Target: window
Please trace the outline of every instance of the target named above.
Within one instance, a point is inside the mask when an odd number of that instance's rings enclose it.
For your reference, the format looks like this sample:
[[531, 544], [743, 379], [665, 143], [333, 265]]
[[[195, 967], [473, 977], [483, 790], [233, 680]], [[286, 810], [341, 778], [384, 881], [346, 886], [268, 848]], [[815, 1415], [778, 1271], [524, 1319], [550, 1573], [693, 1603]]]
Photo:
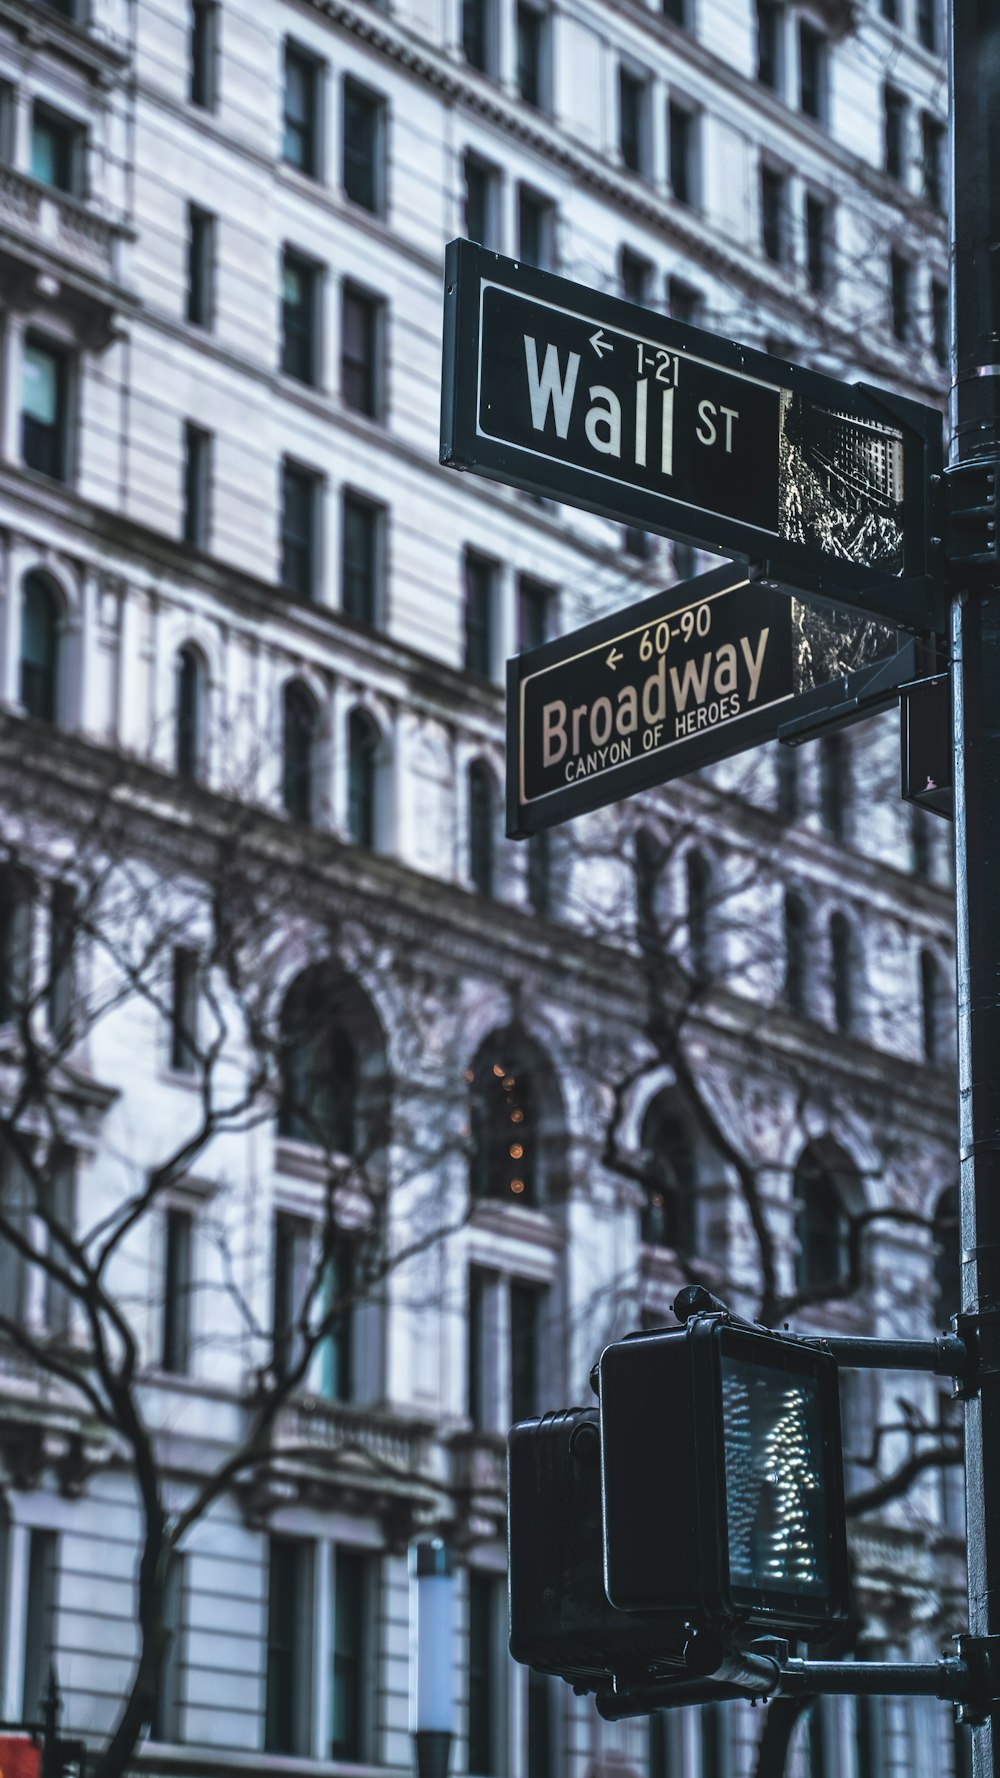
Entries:
[[637, 75], [622, 67], [619, 71], [619, 147], [624, 166], [638, 173], [645, 173], [647, 164], [648, 94], [646, 83]]
[[855, 1732], [855, 1768], [856, 1778], [880, 1778], [885, 1769], [883, 1742], [884, 1711], [882, 1698], [876, 1696], [858, 1696], [854, 1702]]
[[150, 1727], [151, 1739], [169, 1743], [180, 1741], [182, 1725], [183, 1675], [185, 1667], [185, 1640], [186, 1558], [175, 1552], [170, 1561], [166, 1574], [162, 1609], [164, 1640]]
[[476, 760], [471, 764], [468, 775], [469, 835], [469, 875], [475, 890], [481, 895], [488, 897], [494, 893], [495, 846], [494, 835], [496, 817], [494, 784], [492, 774], [484, 761]]
[[312, 967], [297, 978], [286, 995], [281, 1014], [281, 1093], [278, 1112], [278, 1135], [315, 1145], [340, 1156], [355, 1157], [380, 1141], [387, 1112], [384, 1087], [385, 1077], [384, 1046], [379, 1024], [366, 998], [350, 979], [329, 965]]
[[527, 1695], [527, 1739], [526, 1778], [553, 1778], [559, 1768], [558, 1748], [556, 1737], [560, 1706], [561, 1685], [554, 1676], [539, 1672], [532, 1668], [528, 1672]]
[[647, 259], [624, 246], [621, 251], [619, 264], [622, 293], [626, 300], [643, 306], [648, 304], [653, 274], [653, 266]]
[[898, 14], [899, 0], [881, 0], [881, 15], [887, 20], [894, 23], [898, 21]]
[[668, 106], [668, 134], [669, 178], [675, 202], [694, 207], [698, 201], [697, 184], [697, 128], [695, 115], [688, 109], [672, 99]]
[[283, 1382], [301, 1357], [298, 1326], [309, 1285], [312, 1270], [309, 1225], [298, 1218], [279, 1211], [274, 1220], [274, 1256], [272, 1318], [272, 1363], [276, 1378]]
[[349, 490], [344, 491], [342, 510], [342, 576], [341, 597], [343, 610], [357, 621], [372, 625], [379, 621], [380, 562], [384, 513], [378, 505]]
[[544, 109], [546, 69], [545, 62], [547, 18], [544, 12], [523, 0], [517, 0], [516, 13], [516, 83], [521, 97], [525, 103], [537, 109]]
[[191, 781], [201, 776], [203, 758], [204, 696], [204, 669], [200, 655], [192, 646], [186, 646], [179, 651], [176, 663], [175, 714], [175, 770], [181, 778]]
[[307, 824], [314, 818], [316, 752], [319, 726], [316, 704], [310, 692], [301, 682], [293, 680], [284, 687], [282, 706], [282, 801], [285, 811], [295, 820]]
[[216, 101], [216, 49], [218, 11], [215, 0], [190, 0], [189, 27], [189, 100], [192, 105], [209, 110], [214, 109]]
[[931, 311], [932, 349], [936, 362], [943, 367], [947, 367], [950, 359], [949, 306], [948, 287], [944, 282], [934, 279], [931, 284]]
[[510, 1409], [512, 1423], [530, 1417], [540, 1412], [540, 1363], [542, 1348], [542, 1313], [547, 1293], [546, 1287], [520, 1280], [512, 1280], [510, 1286], [510, 1356], [511, 1392]]
[[551, 837], [548, 831], [543, 830], [529, 837], [527, 844], [527, 884], [528, 902], [533, 912], [540, 918], [549, 918], [552, 913], [552, 852]]
[[829, 927], [830, 968], [835, 1028], [842, 1034], [848, 1035], [854, 1030], [856, 1018], [855, 997], [855, 940], [850, 922], [843, 913], [837, 912], [831, 916]]
[[679, 277], [670, 276], [667, 281], [667, 297], [669, 314], [672, 318], [691, 324], [700, 324], [703, 307], [702, 293]]
[[65, 1043], [71, 1035], [74, 983], [74, 955], [77, 921], [76, 890], [70, 882], [58, 881], [51, 885], [49, 912], [49, 956], [46, 1007], [48, 1027], [59, 1043]]
[[375, 1578], [373, 1559], [360, 1551], [341, 1545], [336, 1548], [334, 1562], [334, 1618], [332, 1644], [332, 1727], [330, 1755], [332, 1759], [359, 1763], [367, 1759], [369, 1739], [365, 1705], [370, 1690], [371, 1664], [374, 1656], [372, 1630]]
[[784, 21], [784, 7], [776, 0], [757, 0], [757, 77], [760, 83], [778, 92], [783, 85], [782, 44]]
[[469, 1270], [468, 1288], [467, 1349], [467, 1405], [469, 1417], [475, 1430], [492, 1430], [500, 1412], [493, 1387], [495, 1372], [493, 1361], [497, 1347], [497, 1317], [500, 1280], [497, 1274], [473, 1265]]
[[39, 1722], [43, 1714], [41, 1701], [47, 1685], [56, 1645], [55, 1627], [58, 1547], [56, 1532], [32, 1527], [28, 1534], [27, 1603], [24, 1636], [24, 1661], [21, 1712], [25, 1720]]
[[827, 42], [823, 33], [803, 19], [799, 26], [799, 86], [800, 108], [804, 114], [818, 121], [825, 121], [827, 104]]
[[343, 400], [351, 411], [377, 419], [381, 418], [382, 400], [380, 385], [379, 363], [382, 305], [381, 300], [345, 284], [342, 301], [341, 384]]
[[487, 677], [491, 676], [493, 665], [493, 633], [499, 569], [497, 564], [468, 551], [464, 566], [464, 664], [467, 670]]
[[918, 41], [927, 49], [934, 52], [938, 49], [937, 0], [916, 0], [916, 24]]
[[934, 1211], [933, 1226], [934, 1254], [934, 1324], [941, 1329], [947, 1328], [951, 1317], [960, 1308], [961, 1286], [960, 1198], [957, 1186], [948, 1186], [939, 1197]]
[[897, 250], [893, 249], [890, 254], [890, 303], [892, 332], [895, 339], [905, 344], [910, 341], [912, 333], [912, 296], [913, 270], [911, 262]]
[[462, 48], [466, 59], [471, 66], [485, 73], [492, 73], [493, 53], [492, 28], [493, 22], [491, 0], [462, 0]]
[[688, 15], [688, 0], [662, 0], [662, 8], [664, 17], [676, 24], [683, 27], [687, 27], [689, 22]]
[[317, 572], [317, 529], [320, 481], [314, 473], [286, 460], [282, 467], [282, 496], [280, 554], [280, 576], [282, 585], [303, 599], [314, 598]]
[[324, 1282], [324, 1308], [330, 1321], [321, 1346], [322, 1374], [321, 1384], [324, 1397], [330, 1401], [351, 1402], [357, 1398], [355, 1359], [358, 1303], [356, 1298], [359, 1282], [358, 1252], [356, 1244], [338, 1235], [327, 1260]]
[[318, 381], [319, 294], [321, 285], [321, 269], [314, 263], [286, 247], [282, 255], [282, 341], [281, 368], [283, 373], [312, 386]]
[[518, 250], [520, 258], [527, 263], [543, 269], [555, 269], [555, 205], [548, 199], [523, 185], [518, 187]]
[[921, 1030], [924, 1060], [932, 1065], [941, 1065], [946, 1059], [946, 1004], [942, 972], [934, 956], [929, 951], [921, 951], [920, 960]]
[[907, 103], [905, 97], [896, 89], [886, 83], [883, 92], [884, 122], [884, 161], [886, 173], [895, 178], [903, 179], [905, 163]]
[[320, 97], [322, 81], [322, 64], [287, 39], [284, 48], [283, 126], [282, 147], [282, 160], [310, 177], [318, 177], [320, 170]]
[[777, 813], [783, 821], [790, 822], [795, 820], [799, 813], [799, 761], [797, 748], [779, 744], [776, 753], [776, 773]]
[[377, 789], [379, 734], [373, 719], [364, 710], [356, 709], [350, 713], [348, 728], [348, 827], [350, 835], [355, 844], [374, 850], [377, 836]]
[[710, 973], [712, 965], [711, 900], [712, 888], [710, 867], [701, 853], [691, 849], [686, 855], [685, 868], [687, 899], [687, 930], [690, 967], [696, 976], [705, 977]]
[[787, 178], [781, 171], [765, 163], [761, 166], [760, 181], [761, 207], [761, 237], [764, 253], [768, 259], [775, 263], [783, 263], [787, 252], [786, 225], [787, 201]]
[[793, 1184], [793, 1201], [797, 1226], [796, 1287], [803, 1291], [817, 1290], [843, 1282], [849, 1274], [849, 1222], [844, 1203], [844, 1190], [851, 1187], [853, 1172], [849, 1162], [830, 1144], [828, 1150], [819, 1144], [811, 1144], [804, 1150], [796, 1168]]
[[382, 97], [348, 77], [344, 80], [343, 99], [343, 182], [345, 194], [350, 200], [371, 213], [383, 215], [385, 204], [384, 178], [385, 142], [385, 103]]
[[500, 1577], [469, 1568], [469, 1643], [468, 1647], [469, 1735], [468, 1770], [479, 1778], [499, 1778], [503, 1768], [503, 1725], [506, 1701], [500, 1679], [503, 1668], [502, 1657], [505, 1615], [504, 1587]]
[[688, 1130], [667, 1093], [660, 1093], [653, 1099], [644, 1116], [640, 1140], [642, 1173], [643, 1202], [640, 1214], [640, 1236], [644, 1244], [692, 1255], [697, 1249], [697, 1181], [694, 1153]]
[[647, 562], [651, 560], [656, 552], [658, 538], [636, 526], [626, 526], [623, 532], [623, 546], [626, 553], [638, 561]]
[[174, 948], [172, 955], [171, 1003], [170, 1010], [170, 1067], [175, 1073], [192, 1074], [196, 1068], [198, 1056], [199, 959], [197, 952], [189, 948], [179, 946]]
[[0, 1024], [6, 1025], [18, 1019], [23, 1013], [30, 989], [33, 912], [33, 893], [31, 879], [24, 873], [7, 868], [0, 871]]
[[829, 280], [829, 237], [830, 213], [828, 203], [811, 193], [806, 193], [805, 205], [806, 268], [810, 288], [818, 294], [826, 290]]
[[464, 224], [466, 237], [485, 246], [494, 247], [498, 244], [499, 231], [497, 225], [500, 190], [500, 176], [497, 169], [471, 153], [466, 153], [463, 160], [465, 194], [464, 205]]
[[470, 1196], [537, 1206], [557, 1196], [563, 1187], [565, 1160], [565, 1123], [559, 1082], [542, 1050], [521, 1030], [516, 1027], [492, 1033], [480, 1048], [473, 1066], [465, 1072], [470, 1094]]
[[540, 646], [549, 639], [551, 627], [550, 617], [554, 600], [552, 588], [531, 576], [522, 574], [518, 577], [517, 594], [518, 651], [522, 653]]
[[36, 334], [30, 333], [26, 335], [23, 358], [21, 408], [21, 453], [25, 465], [55, 480], [66, 481], [69, 473], [68, 426], [69, 358], [67, 353]]
[[161, 1366], [164, 1372], [177, 1375], [188, 1375], [190, 1366], [191, 1326], [192, 1254], [193, 1221], [189, 1212], [174, 1207], [166, 1211], [164, 1243], [163, 1304]]
[[210, 329], [213, 323], [215, 216], [193, 204], [187, 204], [187, 264], [186, 319], [190, 324]]
[[60, 643], [60, 608], [54, 588], [43, 574], [33, 571], [24, 578], [21, 603], [20, 702], [27, 715], [42, 722], [55, 723], [57, 714]]
[[301, 1539], [272, 1535], [268, 1542], [268, 1579], [265, 1732], [265, 1750], [274, 1753], [305, 1756], [311, 1754], [310, 1711], [310, 1681], [312, 1665], [313, 1548]]
[[785, 977], [784, 984], [784, 997], [790, 1012], [801, 1017], [807, 1013], [807, 978], [809, 947], [808, 916], [805, 904], [797, 894], [787, 892], [784, 901]]
[[936, 118], [926, 112], [921, 115], [921, 153], [923, 194], [928, 203], [940, 212], [944, 207], [944, 156], [946, 137], [946, 126]]
[[819, 809], [821, 821], [827, 832], [837, 839], [845, 839], [848, 807], [850, 800], [850, 762], [843, 736], [835, 731], [821, 739], [819, 750]]
[[697, 552], [694, 546], [680, 540], [675, 540], [672, 545], [672, 557], [675, 576], [680, 580], [691, 578], [695, 573], [697, 562]]
[[30, 153], [30, 170], [34, 178], [60, 191], [82, 196], [84, 149], [83, 131], [74, 121], [36, 102], [32, 110]]
[[212, 448], [212, 434], [188, 420], [184, 425], [184, 439], [182, 536], [185, 543], [201, 550], [207, 549], [209, 538]]

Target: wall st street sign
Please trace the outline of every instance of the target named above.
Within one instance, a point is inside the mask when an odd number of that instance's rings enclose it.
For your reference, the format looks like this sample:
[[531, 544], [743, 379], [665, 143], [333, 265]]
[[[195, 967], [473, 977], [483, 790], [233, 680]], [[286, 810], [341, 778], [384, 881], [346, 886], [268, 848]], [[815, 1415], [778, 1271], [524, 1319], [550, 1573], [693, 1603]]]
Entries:
[[898, 683], [914, 673], [910, 651], [898, 652], [896, 630], [852, 613], [815, 610], [776, 586], [751, 581], [744, 571], [726, 566], [682, 584], [509, 661], [507, 688], [507, 836], [518, 839], [737, 753], [796, 725], [805, 734], [811, 721], [820, 726], [826, 711], [861, 713], [893, 700]]
[[932, 628], [941, 617], [929, 571], [932, 557], [930, 476], [940, 469], [941, 419], [937, 411], [865, 385], [849, 386], [484, 250], [464, 240], [450, 243], [446, 263], [441, 462], [726, 554], [769, 562], [774, 577], [918, 629]]

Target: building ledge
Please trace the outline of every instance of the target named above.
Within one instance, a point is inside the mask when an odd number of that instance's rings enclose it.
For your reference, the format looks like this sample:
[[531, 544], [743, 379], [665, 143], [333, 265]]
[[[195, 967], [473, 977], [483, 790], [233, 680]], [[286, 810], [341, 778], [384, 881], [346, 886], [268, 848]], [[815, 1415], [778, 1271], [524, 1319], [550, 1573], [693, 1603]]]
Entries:
[[138, 300], [125, 288], [121, 264], [124, 245], [132, 234], [123, 222], [109, 220], [76, 199], [7, 166], [0, 166], [0, 268], [6, 301], [14, 309], [34, 311], [48, 307], [71, 316], [84, 345], [101, 350], [116, 336], [123, 315], [138, 311]]
[[80, 23], [48, 11], [29, 0], [0, 0], [0, 25], [7, 25], [28, 45], [40, 45], [81, 69], [99, 85], [108, 86], [122, 79], [131, 61], [131, 51], [124, 41], [107, 33], [94, 22]]

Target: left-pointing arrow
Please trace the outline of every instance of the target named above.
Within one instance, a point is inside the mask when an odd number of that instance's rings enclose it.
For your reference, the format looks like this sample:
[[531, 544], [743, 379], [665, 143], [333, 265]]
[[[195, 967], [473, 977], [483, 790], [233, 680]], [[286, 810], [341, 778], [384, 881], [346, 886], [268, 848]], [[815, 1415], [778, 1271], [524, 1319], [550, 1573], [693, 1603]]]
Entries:
[[614, 348], [613, 343], [604, 339], [603, 334], [603, 329], [599, 328], [595, 333], [590, 336], [590, 342], [600, 359], [607, 352], [613, 352]]
[[616, 670], [618, 665], [624, 659], [623, 652], [617, 651], [613, 644], [605, 664], [612, 670]]

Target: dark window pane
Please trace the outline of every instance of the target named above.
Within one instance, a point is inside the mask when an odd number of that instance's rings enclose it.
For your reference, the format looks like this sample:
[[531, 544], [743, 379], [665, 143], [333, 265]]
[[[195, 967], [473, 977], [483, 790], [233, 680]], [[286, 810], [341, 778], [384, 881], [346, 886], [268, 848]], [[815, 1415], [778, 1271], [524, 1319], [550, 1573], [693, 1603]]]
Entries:
[[498, 1582], [494, 1576], [469, 1570], [469, 1772], [481, 1778], [499, 1778], [496, 1672], [498, 1661]]
[[357, 620], [369, 624], [377, 622], [377, 598], [380, 508], [348, 492], [344, 495], [342, 515], [342, 603], [344, 611]]
[[488, 677], [492, 670], [492, 645], [494, 592], [496, 577], [495, 564], [469, 554], [465, 563], [465, 603], [464, 607], [465, 665], [468, 670]]
[[162, 1368], [165, 1372], [182, 1375], [188, 1374], [190, 1359], [190, 1327], [192, 1220], [188, 1212], [172, 1209], [166, 1212], [164, 1278]]
[[495, 205], [496, 171], [469, 153], [464, 157], [465, 196], [464, 211], [465, 234], [467, 238], [484, 245], [490, 245], [493, 230], [493, 214]]
[[554, 207], [550, 202], [522, 185], [518, 191], [518, 233], [519, 255], [526, 263], [550, 270], [553, 253], [554, 221]]
[[471, 66], [483, 72], [489, 72], [490, 51], [489, 32], [490, 21], [488, 0], [462, 0], [462, 43], [464, 56]]
[[664, 16], [679, 25], [686, 26], [688, 22], [688, 0], [662, 0], [662, 7]]
[[22, 377], [22, 456], [25, 465], [58, 481], [67, 478], [67, 432], [68, 360], [65, 353], [30, 333], [25, 340]]
[[517, 599], [519, 653], [539, 647], [549, 639], [552, 598], [551, 588], [529, 576], [523, 575], [518, 578]]
[[897, 22], [898, 18], [898, 10], [899, 0], [881, 0], [881, 12], [883, 17], [891, 22]]
[[943, 1060], [942, 1028], [944, 1008], [941, 973], [933, 956], [927, 952], [922, 952], [920, 959], [920, 978], [923, 1051], [927, 1063], [938, 1064]]
[[379, 213], [382, 207], [381, 155], [382, 151], [384, 105], [381, 98], [348, 78], [344, 84], [343, 147], [343, 179], [346, 196], [370, 212]]
[[177, 1742], [180, 1738], [183, 1695], [183, 1675], [185, 1668], [185, 1558], [175, 1553], [168, 1566], [165, 1583], [162, 1614], [164, 1641], [152, 1711], [150, 1730], [152, 1739], [163, 1742]]
[[891, 315], [892, 332], [895, 338], [902, 343], [909, 343], [912, 330], [912, 265], [904, 256], [893, 250], [890, 257]]
[[522, 100], [536, 108], [541, 108], [543, 102], [542, 81], [543, 38], [545, 22], [544, 14], [522, 0], [518, 1], [516, 12], [516, 81]]
[[786, 184], [785, 176], [774, 168], [764, 165], [761, 169], [761, 210], [762, 244], [766, 256], [775, 263], [780, 263], [785, 255], [785, 230]]
[[337, 1238], [328, 1262], [325, 1283], [325, 1308], [332, 1318], [321, 1348], [323, 1393], [327, 1400], [349, 1402], [355, 1398], [355, 1367], [354, 1358], [356, 1307], [353, 1297], [358, 1285], [356, 1258], [356, 1249], [348, 1240]]
[[329, 985], [313, 974], [300, 977], [287, 994], [281, 1017], [281, 1062], [282, 1088], [278, 1114], [278, 1132], [282, 1136], [320, 1146], [332, 1153], [347, 1156], [354, 1155], [357, 1143], [358, 1058], [350, 1034], [337, 1019], [331, 1004]]
[[214, 233], [215, 219], [211, 214], [190, 203], [188, 209], [187, 273], [186, 319], [193, 325], [210, 327], [212, 323]]
[[932, 304], [932, 347], [937, 363], [943, 367], [948, 365], [950, 356], [949, 307], [948, 287], [943, 283], [935, 279], [931, 286]]
[[838, 1031], [846, 1035], [853, 1029], [855, 1016], [854, 999], [854, 940], [850, 924], [844, 915], [837, 913], [831, 917], [829, 931], [830, 952], [835, 1024]]
[[81, 184], [82, 160], [82, 142], [80, 129], [76, 124], [36, 103], [32, 113], [30, 152], [30, 169], [34, 178], [63, 192], [78, 193]]
[[514, 1423], [539, 1412], [539, 1378], [541, 1315], [544, 1292], [539, 1286], [519, 1281], [512, 1281], [510, 1288], [511, 1345], [510, 1350], [511, 1378], [511, 1418]]
[[281, 573], [282, 584], [301, 597], [309, 600], [314, 594], [317, 491], [316, 477], [286, 462], [282, 474]]
[[282, 258], [282, 370], [288, 375], [309, 385], [317, 381], [317, 321], [320, 275], [317, 267], [286, 248]]
[[806, 906], [798, 896], [790, 893], [785, 896], [784, 911], [785, 943], [785, 999], [790, 1010], [798, 1016], [804, 1015], [807, 1009], [808, 925]]
[[796, 1263], [796, 1284], [798, 1289], [808, 1290], [838, 1283], [848, 1274], [848, 1220], [836, 1178], [819, 1153], [810, 1148], [801, 1157], [793, 1180], [793, 1198], [797, 1222], [798, 1248]]
[[365, 1757], [364, 1702], [367, 1673], [369, 1632], [367, 1604], [369, 1573], [368, 1559], [362, 1553], [339, 1545], [335, 1554], [335, 1586], [333, 1644], [331, 1758], [359, 1762]]
[[32, 573], [26, 577], [23, 589], [21, 614], [20, 701], [26, 713], [38, 720], [53, 723], [56, 719], [59, 654], [59, 609], [55, 594], [42, 574]]
[[467, 1330], [468, 1400], [468, 1413], [474, 1428], [481, 1431], [486, 1425], [486, 1410], [485, 1365], [495, 1356], [492, 1350], [487, 1323], [487, 1313], [493, 1276], [477, 1267], [471, 1267], [469, 1275], [469, 1306]]
[[180, 777], [190, 780], [196, 779], [200, 775], [202, 742], [202, 722], [203, 674], [201, 663], [193, 649], [185, 648], [180, 651], [177, 662], [175, 724], [175, 769]]
[[527, 1778], [552, 1778], [554, 1759], [554, 1736], [553, 1681], [551, 1676], [538, 1672], [532, 1668], [528, 1673], [527, 1724]]
[[320, 81], [320, 68], [318, 63], [286, 41], [285, 51], [282, 159], [313, 178], [318, 172], [318, 120]]
[[902, 178], [904, 170], [906, 119], [906, 101], [903, 95], [887, 84], [884, 89], [884, 133], [885, 169], [893, 177]]
[[917, 11], [916, 18], [918, 39], [923, 46], [933, 52], [938, 46], [937, 19], [937, 0], [917, 0]]
[[312, 1597], [309, 1548], [298, 1540], [273, 1535], [269, 1540], [266, 1685], [265, 1716], [265, 1750], [277, 1753], [306, 1755], [311, 1751], [308, 1714]]
[[58, 881], [52, 885], [50, 905], [49, 964], [47, 997], [47, 1017], [50, 1030], [61, 1043], [70, 1036], [74, 982], [74, 954], [77, 920], [76, 892], [72, 884]]
[[781, 35], [783, 20], [783, 9], [771, 0], [757, 0], [757, 72], [760, 83], [776, 90], [781, 86]]
[[211, 436], [207, 431], [187, 421], [184, 428], [184, 470], [182, 532], [184, 542], [196, 548], [204, 549], [208, 541], [211, 474]]
[[479, 894], [490, 897], [494, 891], [494, 828], [495, 820], [493, 780], [489, 769], [480, 761], [476, 761], [469, 767], [468, 780], [469, 814], [469, 873], [473, 885]]
[[52, 1531], [33, 1528], [29, 1531], [26, 1615], [24, 1629], [24, 1663], [21, 1708], [25, 1720], [37, 1722], [42, 1719], [42, 1700], [55, 1650], [54, 1617], [56, 1601], [57, 1535]]
[[21, 874], [7, 870], [0, 873], [0, 1023], [6, 1024], [22, 1015], [30, 989], [32, 934], [32, 892], [30, 880]]
[[377, 374], [378, 327], [380, 305], [378, 301], [346, 286], [343, 294], [341, 360], [342, 373], [341, 384], [344, 402], [351, 411], [378, 418], [379, 396]]
[[192, 105], [211, 110], [215, 102], [215, 69], [217, 13], [215, 0], [191, 0], [189, 19], [189, 98]]
[[711, 897], [711, 873], [706, 860], [697, 851], [690, 851], [686, 858], [688, 944], [691, 967], [696, 975], [704, 977], [709, 974], [712, 966]]
[[820, 778], [819, 792], [821, 820], [827, 831], [836, 838], [841, 839], [845, 837], [847, 812], [850, 799], [850, 762], [842, 737], [837, 733], [824, 738], [820, 744], [819, 766]]
[[623, 248], [620, 257], [620, 277], [623, 294], [627, 300], [642, 305], [648, 304], [653, 269], [649, 261], [627, 248]]
[[807, 272], [811, 288], [818, 293], [824, 290], [828, 280], [828, 208], [825, 202], [808, 193], [806, 199], [806, 244]]
[[641, 1140], [644, 1198], [640, 1219], [640, 1235], [644, 1244], [692, 1254], [697, 1250], [697, 1177], [693, 1150], [686, 1126], [677, 1115], [668, 1095], [660, 1094], [654, 1099], [643, 1120]]
[[702, 310], [702, 296], [698, 290], [676, 277], [669, 277], [668, 282], [668, 305], [671, 318], [696, 325], [700, 321]]
[[351, 837], [356, 844], [372, 849], [375, 843], [376, 831], [376, 772], [378, 737], [373, 723], [364, 711], [354, 710], [349, 718], [349, 745], [348, 824]]
[[644, 171], [644, 113], [646, 96], [644, 82], [623, 67], [619, 73], [619, 142], [622, 159], [626, 167], [637, 172]]
[[690, 112], [672, 101], [668, 107], [669, 176], [673, 195], [677, 202], [691, 206], [695, 200], [694, 177], [694, 118]]
[[921, 120], [922, 169], [924, 197], [936, 209], [943, 210], [944, 184], [944, 170], [945, 126], [935, 118], [925, 113]]
[[318, 723], [315, 703], [309, 691], [297, 681], [285, 686], [283, 701], [282, 799], [285, 810], [294, 819], [308, 824], [312, 819], [314, 794], [314, 758]]
[[178, 947], [173, 950], [172, 967], [171, 1031], [170, 1065], [175, 1072], [190, 1073], [195, 1070], [197, 1059], [199, 961], [197, 952], [184, 947]]
[[799, 31], [800, 69], [800, 105], [803, 112], [814, 119], [822, 120], [825, 109], [826, 41], [822, 34], [806, 22], [802, 20]]

